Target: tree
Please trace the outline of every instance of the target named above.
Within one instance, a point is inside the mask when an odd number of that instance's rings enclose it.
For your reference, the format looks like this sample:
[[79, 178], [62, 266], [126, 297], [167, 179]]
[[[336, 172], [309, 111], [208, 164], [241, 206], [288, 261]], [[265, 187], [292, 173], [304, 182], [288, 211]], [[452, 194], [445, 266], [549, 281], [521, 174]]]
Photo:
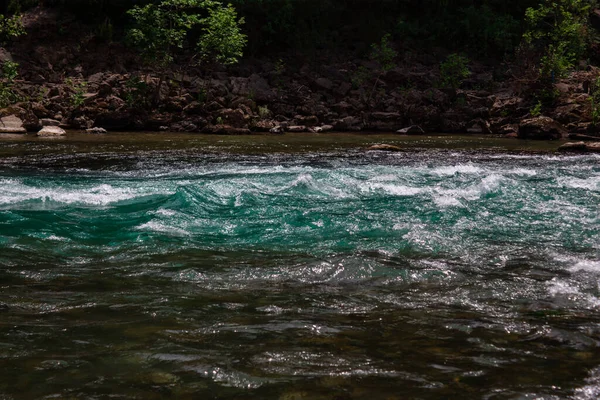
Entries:
[[239, 59], [243, 54], [243, 50], [247, 42], [246, 35], [241, 32], [240, 25], [244, 23], [244, 18], [237, 20], [237, 14], [233, 6], [230, 4], [226, 7], [221, 7], [219, 2], [210, 1], [211, 5], [209, 9], [209, 16], [201, 20], [203, 27], [203, 33], [198, 43], [201, 59], [209, 62], [212, 60], [225, 65], [237, 63]]
[[586, 49], [588, 36], [588, 18], [589, 2], [581, 0], [557, 0], [543, 2], [536, 8], [527, 8], [525, 18], [528, 28], [523, 37], [525, 44], [530, 51], [539, 54], [540, 63], [539, 72], [541, 80], [551, 83], [557, 78], [563, 76], [583, 55]]
[[202, 27], [202, 32], [191, 58], [206, 61], [214, 61], [225, 64], [231, 64], [237, 62], [241, 55], [246, 42], [246, 36], [242, 34], [240, 29], [243, 19], [237, 19], [236, 11], [231, 5], [223, 6], [221, 2], [210, 0], [164, 0], [157, 4], [148, 4], [142, 7], [136, 6], [127, 12], [133, 18], [134, 26], [130, 31], [128, 35], [131, 42], [139, 49], [144, 60], [159, 71], [159, 80], [154, 97], [153, 102], [156, 106], [160, 99], [160, 91], [168, 69], [173, 62], [176, 52], [182, 50], [192, 29], [196, 26]]

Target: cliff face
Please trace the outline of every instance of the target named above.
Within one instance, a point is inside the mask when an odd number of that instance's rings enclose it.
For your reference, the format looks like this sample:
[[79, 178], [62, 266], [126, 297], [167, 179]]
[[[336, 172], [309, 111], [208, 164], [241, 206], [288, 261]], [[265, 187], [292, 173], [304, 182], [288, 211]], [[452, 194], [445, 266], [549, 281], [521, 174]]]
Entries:
[[468, 65], [470, 74], [457, 89], [441, 89], [440, 63], [448, 53], [441, 50], [420, 51], [400, 49], [393, 68], [384, 71], [381, 64], [348, 52], [301, 55], [293, 51], [259, 59], [245, 59], [239, 65], [226, 69], [221, 67], [203, 68], [184, 63], [176, 64], [169, 72], [154, 101], [159, 82], [154, 72], [144, 66], [133, 51], [122, 44], [101, 39], [96, 31], [73, 18], [40, 7], [26, 13], [23, 19], [27, 33], [1, 52], [0, 60], [13, 58], [19, 65], [19, 76], [11, 87], [20, 101], [1, 110], [2, 116], [15, 115], [23, 119], [28, 130], [39, 130], [43, 118], [56, 119], [64, 128], [81, 129], [100, 127], [110, 130], [155, 130], [237, 134], [255, 132], [312, 131], [394, 131], [418, 124], [425, 132], [516, 135], [520, 121], [540, 113], [555, 120], [570, 132], [595, 135], [596, 127], [591, 121], [590, 88], [598, 73], [596, 68], [582, 65], [580, 69], [554, 85], [556, 98], [552, 105], [537, 109], [530, 92], [531, 83], [515, 72], [516, 66], [472, 61]]

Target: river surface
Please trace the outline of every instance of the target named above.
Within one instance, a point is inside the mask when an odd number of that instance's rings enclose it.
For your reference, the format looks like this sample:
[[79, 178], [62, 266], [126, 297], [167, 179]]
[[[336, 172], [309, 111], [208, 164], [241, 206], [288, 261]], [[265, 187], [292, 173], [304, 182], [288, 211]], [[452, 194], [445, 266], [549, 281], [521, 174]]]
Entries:
[[[321, 399], [595, 399], [600, 398], [600, 156], [563, 156], [550, 152], [557, 144], [520, 142], [503, 139], [328, 135], [236, 137], [125, 134], [86, 136], [74, 134], [63, 140], [43, 140], [26, 136], [0, 137], [0, 399]], [[392, 153], [363, 150], [371, 144], [385, 142], [399, 145], [407, 151]]]

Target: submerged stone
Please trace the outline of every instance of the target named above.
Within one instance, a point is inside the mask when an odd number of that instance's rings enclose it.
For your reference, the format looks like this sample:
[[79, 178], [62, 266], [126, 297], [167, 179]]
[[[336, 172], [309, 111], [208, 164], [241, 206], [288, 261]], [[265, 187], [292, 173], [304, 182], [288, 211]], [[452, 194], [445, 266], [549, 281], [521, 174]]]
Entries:
[[377, 144], [368, 148], [367, 150], [371, 150], [384, 151], [395, 152], [403, 150], [399, 147], [394, 145], [384, 144]]

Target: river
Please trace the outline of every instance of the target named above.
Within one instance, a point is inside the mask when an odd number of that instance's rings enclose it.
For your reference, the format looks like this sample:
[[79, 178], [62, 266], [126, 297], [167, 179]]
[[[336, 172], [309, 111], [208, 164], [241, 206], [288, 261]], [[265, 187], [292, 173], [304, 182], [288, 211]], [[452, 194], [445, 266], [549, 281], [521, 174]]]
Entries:
[[[596, 155], [564, 156], [551, 152], [558, 144], [471, 137], [409, 137], [341, 134], [229, 137], [174, 134], [120, 134], [97, 136], [72, 134], [65, 139], [45, 140], [22, 135], [0, 139], [0, 399], [66, 398], [107, 399], [370, 399], [597, 399], [600, 395], [600, 157]], [[393, 143], [406, 150], [395, 153], [364, 150], [374, 143]]]

